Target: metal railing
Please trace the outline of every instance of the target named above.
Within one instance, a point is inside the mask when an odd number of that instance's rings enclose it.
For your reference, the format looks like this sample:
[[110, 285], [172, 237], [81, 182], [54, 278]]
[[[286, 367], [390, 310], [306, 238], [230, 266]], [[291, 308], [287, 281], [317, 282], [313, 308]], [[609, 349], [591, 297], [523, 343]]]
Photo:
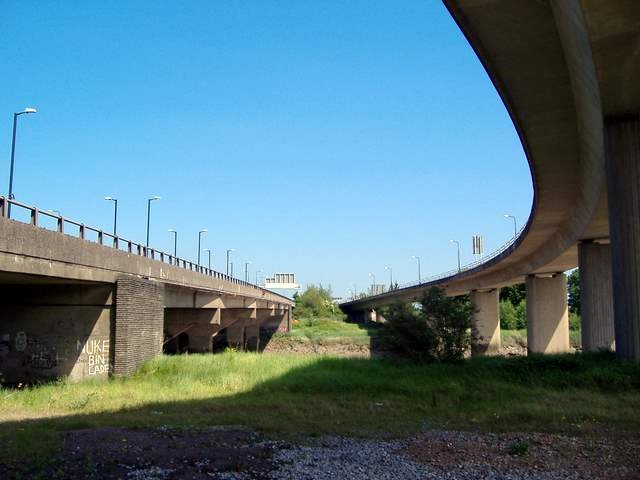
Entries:
[[[167, 253], [104, 231], [64, 217], [50, 211], [45, 211], [2, 196], [0, 196], [0, 218], [5, 218], [15, 221], [21, 221], [12, 217], [12, 207], [17, 207], [28, 212], [30, 222], [23, 222], [41, 228], [53, 230], [49, 228], [43, 227], [40, 218], [44, 216], [55, 220], [57, 233], [70, 235], [88, 241], [92, 241], [89, 237], [93, 234], [96, 243], [103, 246], [113, 248], [131, 254], [141, 256], [177, 267], [196, 272], [200, 274], [262, 291], [267, 291], [258, 286], [199, 265], [191, 261], [186, 260]], [[72, 235], [66, 231], [68, 226], [77, 227], [77, 235]]]
[[387, 296], [391, 293], [404, 289], [425, 285], [435, 282], [442, 279], [452, 277], [475, 269], [490, 262], [496, 258], [516, 244], [522, 234], [528, 226], [528, 222], [520, 228], [515, 237], [512, 237], [509, 241], [487, 255], [481, 258], [463, 266], [459, 269], [454, 269], [428, 277], [401, 284], [396, 288], [382, 293], [346, 300], [339, 303], [348, 303], [356, 301], [365, 300]]

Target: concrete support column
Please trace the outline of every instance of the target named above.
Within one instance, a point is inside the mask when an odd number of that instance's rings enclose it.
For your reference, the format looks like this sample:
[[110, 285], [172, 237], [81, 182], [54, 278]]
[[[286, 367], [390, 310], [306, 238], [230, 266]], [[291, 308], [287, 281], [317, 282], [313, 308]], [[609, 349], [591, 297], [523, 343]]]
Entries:
[[527, 335], [528, 351], [532, 353], [559, 353], [568, 352], [570, 347], [569, 338], [568, 310], [566, 276], [562, 274], [557, 274], [552, 277], [537, 277], [532, 275], [527, 277], [526, 282], [527, 324]]
[[640, 115], [636, 114], [625, 117], [611, 118], [605, 120], [605, 149], [612, 265], [612, 277], [616, 354], [619, 359], [640, 361], [640, 196]]
[[611, 272], [611, 254], [609, 245], [590, 242], [583, 242], [578, 245], [579, 262], [582, 334], [582, 348], [586, 351], [595, 351], [603, 349], [612, 350], [614, 346], [615, 335], [613, 313], [613, 298]]
[[501, 348], [500, 326], [499, 303], [499, 290], [495, 289], [487, 292], [472, 291], [470, 297], [472, 308], [472, 326], [471, 345], [472, 355], [487, 355], [498, 354]]
[[221, 310], [221, 318], [222, 324], [226, 326], [226, 335], [229, 346], [241, 349], [245, 347], [245, 342], [246, 338], [245, 331], [246, 327], [252, 325], [257, 325], [257, 313], [256, 308], [229, 308]]
[[116, 310], [113, 337], [113, 375], [131, 375], [145, 361], [162, 353], [164, 314], [164, 290], [163, 285], [153, 281], [127, 276], [116, 280]]

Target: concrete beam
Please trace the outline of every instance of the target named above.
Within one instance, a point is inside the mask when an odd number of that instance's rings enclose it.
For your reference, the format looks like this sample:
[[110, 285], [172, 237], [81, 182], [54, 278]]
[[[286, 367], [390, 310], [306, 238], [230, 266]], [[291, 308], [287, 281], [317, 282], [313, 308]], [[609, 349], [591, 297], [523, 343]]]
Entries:
[[566, 276], [562, 274], [557, 274], [549, 277], [528, 276], [526, 282], [527, 322], [527, 337], [528, 351], [532, 353], [562, 353], [570, 351]]
[[640, 114], [630, 116], [606, 119], [606, 158], [609, 214], [611, 241], [612, 273], [616, 354], [619, 359], [640, 361], [640, 254], [640, 203], [638, 195], [640, 188]]
[[615, 335], [613, 312], [613, 298], [611, 272], [611, 260], [610, 245], [584, 242], [578, 245], [579, 257], [580, 291], [581, 296], [582, 348], [586, 351], [595, 351], [603, 349], [610, 350], [614, 349]]
[[471, 343], [472, 355], [489, 355], [498, 354], [501, 348], [499, 302], [499, 290], [496, 289], [486, 292], [475, 291], [471, 292], [470, 297], [472, 308], [472, 328]]

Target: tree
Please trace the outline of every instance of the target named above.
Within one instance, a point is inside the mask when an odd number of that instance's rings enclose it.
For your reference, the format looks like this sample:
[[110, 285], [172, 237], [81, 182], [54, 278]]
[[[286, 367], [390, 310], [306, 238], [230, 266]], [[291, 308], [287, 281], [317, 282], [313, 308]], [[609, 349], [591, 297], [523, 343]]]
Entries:
[[567, 279], [568, 299], [569, 311], [576, 314], [580, 315], [581, 309], [581, 297], [579, 275], [579, 269], [574, 269], [569, 275]]
[[442, 289], [432, 288], [425, 293], [418, 305], [410, 303], [401, 303], [390, 306], [385, 312], [386, 322], [383, 327], [382, 338], [390, 349], [417, 362], [423, 363], [427, 362], [461, 360], [470, 346], [471, 307], [468, 297], [447, 297]]
[[305, 318], [333, 316], [339, 313], [339, 307], [333, 301], [330, 288], [323, 288], [322, 285], [317, 286], [313, 285], [309, 285], [305, 291], [301, 294], [297, 293], [294, 296], [294, 313], [297, 318]]
[[515, 284], [511, 286], [504, 287], [500, 290], [500, 294], [499, 296], [501, 301], [509, 301], [515, 307], [519, 305], [521, 301], [525, 299], [526, 295], [526, 288], [525, 284]]

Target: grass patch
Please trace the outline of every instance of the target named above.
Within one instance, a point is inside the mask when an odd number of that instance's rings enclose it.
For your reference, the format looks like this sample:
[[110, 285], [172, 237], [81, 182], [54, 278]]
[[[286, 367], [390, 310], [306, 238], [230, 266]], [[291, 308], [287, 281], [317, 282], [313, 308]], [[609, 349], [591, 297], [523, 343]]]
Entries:
[[227, 352], [219, 355], [163, 356], [148, 362], [132, 378], [72, 383], [66, 381], [16, 390], [0, 389], [0, 461], [52, 451], [57, 445], [58, 432], [71, 429], [111, 426], [140, 428], [164, 425], [196, 427], [211, 425], [243, 425], [275, 433], [316, 435], [324, 433], [368, 434], [404, 434], [432, 427], [500, 431], [591, 431], [605, 428], [636, 432], [640, 429], [640, 365], [617, 362], [611, 354], [587, 354], [501, 358], [478, 358], [456, 364], [415, 365], [376, 359], [358, 359], [282, 354], [263, 355], [252, 353]]
[[373, 338], [377, 338], [379, 327], [377, 326], [346, 322], [340, 319], [328, 317], [323, 317], [319, 318], [301, 318], [293, 322], [292, 331], [287, 333], [278, 333], [273, 338], [289, 341], [308, 343], [322, 345], [342, 344], [347, 345], [370, 345]]

